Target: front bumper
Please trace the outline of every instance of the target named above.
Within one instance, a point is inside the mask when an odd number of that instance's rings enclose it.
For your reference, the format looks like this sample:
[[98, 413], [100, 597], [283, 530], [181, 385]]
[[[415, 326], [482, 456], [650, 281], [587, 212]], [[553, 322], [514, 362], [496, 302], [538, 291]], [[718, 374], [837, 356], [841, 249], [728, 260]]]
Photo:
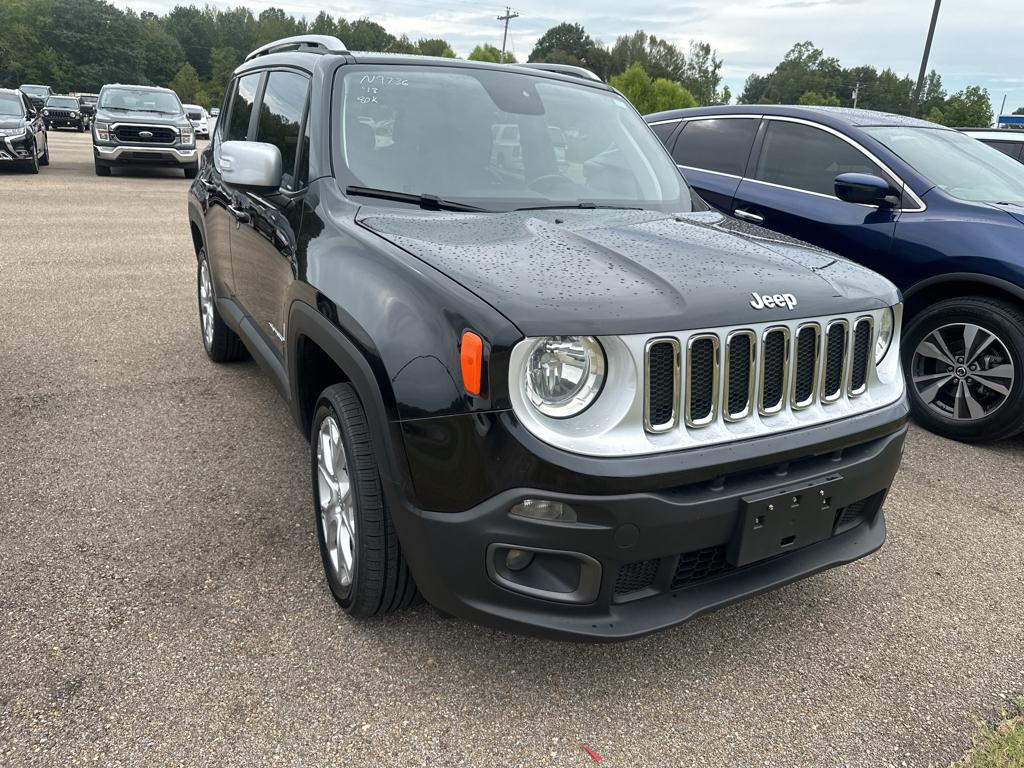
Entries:
[[173, 165], [190, 166], [198, 163], [198, 150], [194, 147], [187, 147], [181, 148], [138, 145], [104, 145], [94, 144], [94, 153], [95, 159], [105, 162], [151, 165]]
[[[426, 512], [406, 502], [393, 514], [406, 558], [424, 596], [441, 609], [479, 623], [561, 639], [584, 640], [622, 640], [666, 628], [700, 614], [867, 555], [883, 545], [886, 528], [881, 506], [898, 468], [906, 432], [906, 405], [902, 402], [887, 411], [893, 418], [881, 428], [829, 444], [821, 444], [798, 458], [768, 455], [754, 467], [743, 461], [719, 466], [714, 476], [666, 488], [652, 477], [650, 490], [637, 490], [637, 477], [631, 477], [629, 492], [594, 495], [577, 491], [588, 479], [578, 476], [564, 485], [574, 492], [562, 492], [553, 484], [506, 489], [462, 512]], [[796, 488], [827, 500], [818, 517], [819, 534], [769, 552], [765, 558], [746, 561], [737, 556], [753, 501], [767, 495], [796, 493]], [[528, 497], [568, 502], [580, 516], [578, 524], [533, 520], [509, 515], [511, 506]], [[517, 573], [503, 566], [508, 549], [536, 550], [532, 563]]]
[[16, 137], [5, 136], [0, 138], [0, 162], [22, 162], [31, 160], [33, 148], [32, 140], [30, 134], [26, 133]]

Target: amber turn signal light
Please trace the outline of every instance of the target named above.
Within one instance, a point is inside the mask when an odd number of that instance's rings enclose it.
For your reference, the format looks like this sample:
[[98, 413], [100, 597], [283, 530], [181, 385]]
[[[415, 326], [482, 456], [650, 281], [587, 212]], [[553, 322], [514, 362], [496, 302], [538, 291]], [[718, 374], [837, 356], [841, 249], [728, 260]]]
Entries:
[[462, 378], [465, 390], [472, 395], [478, 396], [481, 392], [483, 353], [483, 341], [481, 337], [472, 331], [467, 330], [462, 334], [460, 353]]

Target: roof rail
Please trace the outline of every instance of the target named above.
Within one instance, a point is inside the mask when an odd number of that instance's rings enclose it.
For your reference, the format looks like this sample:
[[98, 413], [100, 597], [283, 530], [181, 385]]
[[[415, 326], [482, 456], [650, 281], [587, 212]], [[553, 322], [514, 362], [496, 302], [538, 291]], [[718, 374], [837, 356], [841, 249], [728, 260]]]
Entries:
[[600, 82], [604, 82], [600, 76], [590, 70], [580, 66], [552, 63], [536, 62], [538, 63], [528, 63], [518, 64], [515, 66], [527, 67], [580, 78]]
[[341, 40], [333, 36], [323, 35], [301, 35], [279, 39], [264, 45], [254, 50], [245, 57], [245, 62], [260, 56], [282, 51], [297, 50], [312, 52], [342, 54], [348, 53], [346, 46]]

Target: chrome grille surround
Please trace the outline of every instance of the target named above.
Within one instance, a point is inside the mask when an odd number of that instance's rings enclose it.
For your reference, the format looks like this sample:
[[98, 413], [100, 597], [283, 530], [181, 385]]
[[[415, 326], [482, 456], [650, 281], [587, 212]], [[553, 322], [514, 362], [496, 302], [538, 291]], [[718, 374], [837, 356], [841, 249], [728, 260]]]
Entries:
[[[830, 321], [826, 326], [824, 334], [824, 344], [822, 356], [822, 368], [820, 398], [823, 402], [830, 403], [837, 400], [842, 396], [844, 382], [848, 380], [851, 356], [850, 345], [849, 322], [844, 319]], [[830, 383], [829, 368], [832, 362], [833, 349], [831, 344], [834, 333], [842, 333], [842, 342], [840, 362], [840, 367], [837, 384], [834, 391], [830, 390]]]
[[[750, 330], [739, 330], [728, 333], [725, 343], [723, 379], [724, 384], [723, 401], [723, 417], [726, 421], [735, 422], [747, 418], [753, 410], [755, 397], [756, 371], [755, 363], [756, 345], [756, 334]], [[745, 407], [736, 411], [732, 411], [732, 401], [735, 394], [732, 377], [738, 373], [733, 364], [733, 350], [738, 349], [742, 352], [741, 339], [746, 340], [747, 351], [743, 358], [739, 376], [745, 376], [746, 386], [741, 388], [742, 380], [735, 383], [745, 397]]]
[[680, 409], [680, 344], [678, 340], [670, 337], [666, 338], [659, 337], [648, 340], [645, 346], [644, 357], [644, 382], [651, 382], [651, 353], [653, 348], [662, 344], [668, 344], [672, 351], [672, 390], [671, 397], [672, 401], [671, 414], [669, 420], [655, 422], [652, 418], [651, 405], [652, 407], [651, 385], [644, 387], [645, 396], [644, 411], [644, 427], [646, 431], [654, 433], [666, 431], [674, 428], [678, 425]]
[[[820, 377], [821, 351], [821, 325], [815, 322], [801, 324], [794, 335], [792, 359], [793, 359], [791, 399], [791, 405], [794, 410], [803, 409], [808, 407], [815, 402], [818, 390]], [[809, 333], [813, 334], [813, 344], [809, 352], [811, 358], [809, 362], [805, 359], [806, 355], [803, 349], [803, 339]], [[807, 387], [807, 395], [802, 397], [803, 382], [801, 376], [810, 375], [810, 381]]]
[[[606, 380], [602, 393], [590, 407], [575, 417], [556, 420], [539, 415], [525, 399], [523, 374], [534, 338], [526, 338], [514, 346], [509, 361], [509, 394], [515, 416], [524, 429], [545, 443], [573, 454], [598, 457], [635, 456], [696, 449], [785, 432], [836, 421], [891, 405], [904, 397], [904, 383], [898, 355], [902, 305], [893, 305], [895, 328], [889, 350], [877, 367], [874, 363], [874, 341], [884, 309], [721, 327], [598, 337], [607, 357]], [[687, 421], [687, 352], [699, 337], [716, 337], [720, 355], [725, 352], [728, 338], [736, 332], [752, 332], [755, 341], [754, 366], [756, 404], [746, 417], [726, 420], [728, 378], [721, 355], [717, 358], [723, 367], [714, 391], [715, 417], [694, 425]], [[858, 394], [850, 391], [852, 363], [844, 373], [840, 397], [827, 402], [820, 395], [826, 355], [818, 348], [815, 395], [804, 408], [794, 408], [792, 403], [795, 337], [798, 327], [815, 323], [823, 330], [817, 342], [823, 348], [831, 324], [839, 320], [847, 323], [846, 355], [851, 364], [855, 327], [863, 319], [871, 321], [865, 384]], [[657, 431], [648, 430], [645, 421], [647, 386], [646, 353], [649, 344], [675, 339], [680, 345], [680, 380], [678, 394], [680, 404], [671, 426], [662, 424]], [[776, 361], [783, 357], [782, 376], [776, 378], [773, 386], [786, 394], [765, 408], [766, 393], [772, 390], [764, 349], [777, 332], [785, 342], [781, 350], [773, 350]]]
[[[875, 341], [875, 322], [873, 316], [862, 316], [857, 318], [853, 326], [853, 331], [850, 335], [851, 342], [850, 362], [847, 386], [850, 396], [857, 397], [861, 395], [866, 391], [868, 384], [868, 373], [872, 367]], [[861, 384], [857, 383], [860, 373], [857, 358], [857, 346], [865, 325], [867, 326], [866, 359], [864, 364], [868, 370], [864, 373]]]
[[[691, 427], [703, 427], [715, 421], [718, 411], [720, 383], [719, 372], [719, 337], [714, 334], [695, 334], [690, 337], [687, 343], [685, 364], [686, 372], [684, 388], [685, 392], [685, 404], [684, 411], [686, 424]], [[694, 382], [695, 375], [701, 374], [702, 370], [698, 369], [694, 361], [696, 347], [704, 342], [710, 343], [711, 348], [709, 393], [707, 393], [709, 403], [706, 414], [694, 416], [693, 410], [702, 406], [705, 395], [703, 382], [704, 376], [700, 376], [701, 380], [696, 386]], [[699, 384], [701, 400], [697, 400], [694, 390]]]

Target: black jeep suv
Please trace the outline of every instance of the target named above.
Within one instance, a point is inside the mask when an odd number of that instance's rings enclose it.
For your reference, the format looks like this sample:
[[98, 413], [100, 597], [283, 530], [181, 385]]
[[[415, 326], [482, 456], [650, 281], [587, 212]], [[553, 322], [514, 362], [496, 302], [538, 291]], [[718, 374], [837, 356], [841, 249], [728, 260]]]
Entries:
[[114, 165], [170, 166], [182, 168], [187, 179], [196, 177], [198, 162], [193, 129], [175, 92], [165, 88], [117, 84], [103, 86], [99, 94], [92, 130], [95, 170], [97, 176], [109, 176]]
[[77, 98], [70, 96], [50, 96], [46, 101], [43, 111], [44, 121], [48, 130], [63, 127], [74, 128], [83, 133], [87, 124], [87, 119]]
[[[900, 461], [908, 412], [897, 351], [902, 307], [893, 284], [853, 263], [709, 210], [689, 191], [664, 148], [624, 97], [600, 82], [538, 69], [433, 58], [349, 52], [333, 37], [285, 39], [258, 49], [236, 70], [187, 205], [195, 250], [201, 339], [210, 358], [221, 363], [251, 354], [269, 373], [310, 442], [309, 465], [320, 550], [331, 592], [354, 617], [385, 613], [424, 596], [442, 610], [471, 620], [565, 638], [614, 639], [643, 634], [864, 555], [880, 547], [886, 534], [882, 504]], [[518, 125], [518, 167], [496, 167], [496, 126]]]
[[27, 96], [19, 90], [0, 89], [0, 166], [8, 164], [17, 164], [33, 173], [38, 173], [39, 167], [49, 165], [48, 141], [42, 116]]

